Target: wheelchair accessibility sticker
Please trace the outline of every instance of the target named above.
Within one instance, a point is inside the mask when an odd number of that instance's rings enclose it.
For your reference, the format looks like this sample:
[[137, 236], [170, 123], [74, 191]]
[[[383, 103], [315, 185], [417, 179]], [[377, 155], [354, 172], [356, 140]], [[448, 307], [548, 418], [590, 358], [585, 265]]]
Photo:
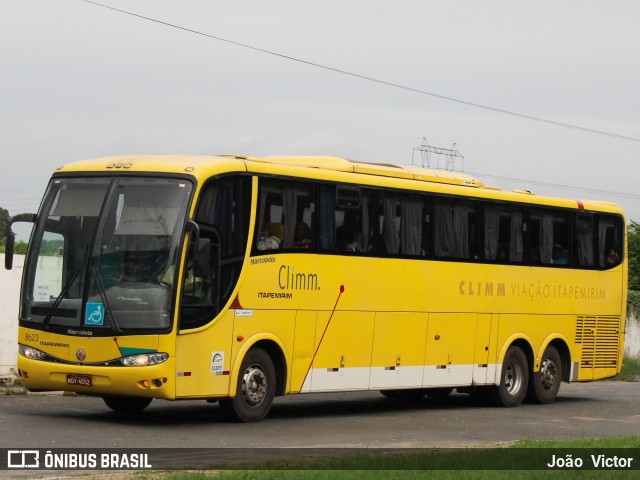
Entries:
[[102, 303], [92, 302], [88, 302], [86, 305], [85, 320], [85, 325], [102, 326], [104, 325], [104, 306]]

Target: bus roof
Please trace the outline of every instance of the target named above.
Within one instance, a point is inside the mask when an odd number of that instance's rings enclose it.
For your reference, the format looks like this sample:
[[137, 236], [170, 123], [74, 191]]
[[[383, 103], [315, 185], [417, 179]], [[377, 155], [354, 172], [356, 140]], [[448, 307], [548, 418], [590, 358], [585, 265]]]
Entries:
[[484, 184], [471, 176], [461, 172], [427, 169], [414, 166], [403, 166], [352, 161], [337, 157], [329, 156], [287, 156], [251, 157], [232, 154], [215, 156], [193, 155], [137, 155], [113, 157], [108, 157], [72, 163], [59, 168], [58, 172], [97, 171], [123, 171], [121, 170], [178, 173], [190, 173], [196, 168], [201, 168], [214, 163], [220, 168], [220, 161], [235, 162], [238, 167], [245, 162], [255, 162], [286, 166], [305, 167], [334, 171], [356, 173], [388, 177], [482, 188]]
[[[309, 172], [310, 176], [317, 178], [321, 171], [335, 172], [339, 175], [351, 173], [372, 177], [432, 183], [434, 190], [442, 191], [437, 185], [463, 188], [453, 193], [525, 203], [538, 204], [542, 203], [579, 209], [609, 211], [623, 214], [618, 205], [607, 201], [570, 200], [552, 197], [540, 197], [527, 190], [502, 191], [498, 188], [487, 186], [476, 178], [462, 172], [431, 169], [413, 166], [359, 162], [332, 156], [281, 156], [253, 157], [236, 154], [223, 154], [221, 155], [135, 155], [108, 157], [71, 163], [56, 169], [60, 173], [83, 172], [146, 172], [188, 174], [203, 179], [223, 171], [244, 171], [265, 172], [269, 165], [283, 167], [282, 171], [277, 173], [302, 176], [299, 169], [313, 169], [314, 173]], [[474, 189], [464, 193], [465, 187]]]
[[415, 166], [402, 166], [390, 164], [384, 164], [353, 161], [337, 157], [325, 156], [310, 156], [304, 157], [282, 156], [273, 156], [262, 158], [246, 158], [249, 160], [276, 164], [300, 166], [330, 170], [408, 179], [475, 187], [483, 187], [483, 183], [469, 175], [459, 172], [441, 170], [427, 169]]

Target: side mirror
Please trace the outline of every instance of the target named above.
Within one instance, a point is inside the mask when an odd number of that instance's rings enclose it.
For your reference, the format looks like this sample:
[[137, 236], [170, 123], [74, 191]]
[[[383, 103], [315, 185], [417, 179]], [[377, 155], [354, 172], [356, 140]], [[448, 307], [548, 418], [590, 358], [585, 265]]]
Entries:
[[36, 214], [25, 213], [12, 216], [7, 223], [6, 230], [5, 261], [5, 269], [11, 270], [13, 266], [13, 259], [15, 243], [15, 235], [11, 229], [13, 223], [18, 222], [28, 222], [35, 223], [37, 216]]
[[15, 240], [15, 234], [7, 228], [6, 242], [5, 249], [5, 270], [12, 270], [13, 264], [13, 260]]

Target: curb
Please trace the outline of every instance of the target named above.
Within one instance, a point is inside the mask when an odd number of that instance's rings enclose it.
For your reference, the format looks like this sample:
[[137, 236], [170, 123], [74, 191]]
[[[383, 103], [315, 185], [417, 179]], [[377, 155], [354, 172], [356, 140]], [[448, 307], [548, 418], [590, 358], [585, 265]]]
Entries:
[[5, 387], [0, 387], [0, 395], [22, 395], [45, 396], [49, 396], [53, 395], [58, 396], [67, 396], [74, 397], [78, 395], [74, 392], [58, 391], [35, 392], [31, 392], [24, 387], [16, 385], [17, 386]]
[[25, 395], [27, 394], [27, 390], [23, 387], [19, 386], [3, 386], [5, 387], [0, 387], [0, 395]]
[[25, 388], [17, 378], [5, 378], [0, 380], [0, 395], [27, 395], [48, 396], [52, 395], [65, 396], [78, 396], [75, 392], [56, 391], [36, 392], [31, 392]]

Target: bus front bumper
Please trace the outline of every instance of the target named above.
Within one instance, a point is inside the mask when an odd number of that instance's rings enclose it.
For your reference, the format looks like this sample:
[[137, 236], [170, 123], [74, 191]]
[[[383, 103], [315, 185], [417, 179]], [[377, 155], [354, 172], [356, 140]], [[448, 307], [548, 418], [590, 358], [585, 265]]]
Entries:
[[18, 369], [22, 385], [30, 391], [63, 391], [96, 396], [130, 396], [169, 399], [175, 399], [175, 357], [170, 357], [163, 363], [150, 366], [130, 367], [63, 364], [31, 359], [18, 356]]

